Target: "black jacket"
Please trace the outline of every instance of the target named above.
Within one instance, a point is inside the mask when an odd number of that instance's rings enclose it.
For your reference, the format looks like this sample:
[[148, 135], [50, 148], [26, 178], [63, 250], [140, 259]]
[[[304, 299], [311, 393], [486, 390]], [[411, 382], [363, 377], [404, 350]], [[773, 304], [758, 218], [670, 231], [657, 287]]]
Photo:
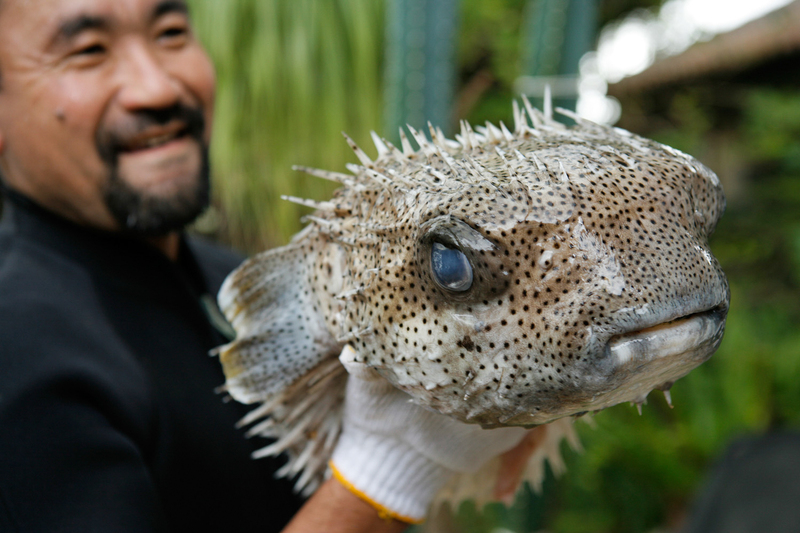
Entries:
[[218, 360], [208, 355], [210, 349], [226, 341], [211, 325], [201, 303], [202, 295], [215, 295], [225, 275], [241, 260], [238, 256], [190, 238], [182, 242], [179, 263], [172, 263], [152, 247], [133, 238], [84, 228], [64, 220], [11, 193], [0, 228], [0, 531], [84, 532], [205, 531], [277, 532], [300, 505], [287, 482], [272, 479], [276, 462], [250, 460], [249, 453], [266, 441], [250, 442], [233, 425], [248, 410], [214, 392], [224, 381]]

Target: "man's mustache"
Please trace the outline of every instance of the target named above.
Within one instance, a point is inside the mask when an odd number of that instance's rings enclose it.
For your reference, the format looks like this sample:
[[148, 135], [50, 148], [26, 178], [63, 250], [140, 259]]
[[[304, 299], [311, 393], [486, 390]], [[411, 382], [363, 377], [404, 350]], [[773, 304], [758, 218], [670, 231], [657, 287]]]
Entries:
[[180, 135], [188, 135], [203, 143], [203, 136], [205, 129], [205, 119], [201, 109], [181, 104], [177, 104], [168, 108], [155, 110], [141, 110], [131, 115], [123, 121], [101, 126], [96, 133], [95, 140], [99, 154], [106, 162], [115, 163], [119, 154], [125, 151], [152, 128], [180, 125]]

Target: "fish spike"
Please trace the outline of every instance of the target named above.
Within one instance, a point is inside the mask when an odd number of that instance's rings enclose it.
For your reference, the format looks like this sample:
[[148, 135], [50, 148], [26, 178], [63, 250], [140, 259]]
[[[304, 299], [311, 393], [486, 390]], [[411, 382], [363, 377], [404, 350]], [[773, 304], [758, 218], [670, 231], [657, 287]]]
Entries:
[[[476, 133], [482, 135], [486, 138], [489, 143], [494, 143], [496, 139], [495, 138], [493, 132], [490, 132], [487, 126], [476, 126], [475, 129]], [[485, 123], [488, 125], [490, 122]]]
[[386, 139], [382, 139], [382, 140], [388, 148], [390, 157], [400, 160], [403, 156], [402, 152], [392, 143]]
[[465, 158], [462, 158], [458, 164], [459, 171], [456, 174], [457, 179], [461, 180], [466, 183], [470, 184], [474, 184], [480, 181], [475, 179], [475, 171], [473, 167], [469, 164]]
[[506, 159], [506, 155], [499, 147], [495, 147], [495, 151], [500, 157], [503, 162], [508, 174], [512, 179], [516, 180], [517, 176], [516, 172], [510, 164], [508, 160]]
[[447, 176], [428, 165], [424, 165], [423, 168], [428, 174], [434, 177], [441, 182], [445, 182], [449, 180]]
[[563, 116], [567, 117], [571, 119], [578, 124], [584, 126], [592, 128], [601, 128], [600, 125], [579, 115], [575, 112], [571, 110], [560, 107], [556, 107], [554, 111], [559, 114]]
[[353, 341], [361, 338], [368, 335], [373, 335], [375, 330], [370, 326], [368, 326], [363, 329], [355, 331], [350, 331], [343, 334], [337, 337], [337, 341], [341, 343], [345, 343]]
[[561, 160], [557, 160], [561, 171], [560, 180], [563, 183], [567, 183], [570, 181], [569, 176]]
[[470, 134], [471, 129], [469, 128], [469, 124], [464, 120], [460, 120], [460, 135], [457, 136], [457, 139], [460, 143], [464, 149], [469, 149], [473, 147], [472, 138]]
[[536, 166], [540, 173], [541, 172], [546, 172], [547, 168], [539, 158], [533, 153], [531, 153], [531, 157]]
[[647, 393], [645, 393], [645, 394], [641, 396], [633, 401], [637, 407], [640, 417], [642, 413], [642, 405], [646, 405], [647, 403]]
[[342, 300], [352, 300], [358, 297], [363, 296], [365, 287], [360, 285], [359, 287], [350, 290], [344, 291], [334, 296], [335, 299]]
[[408, 158], [412, 157], [415, 153], [415, 151], [411, 145], [409, 140], [402, 126], [399, 130], [399, 134], [400, 136], [403, 155]]
[[440, 141], [440, 147], [443, 149], [459, 149], [461, 145], [457, 142], [447, 138], [444, 133], [441, 127], [436, 127], [437, 136]]
[[349, 186], [353, 185], [352, 177], [346, 174], [334, 172], [303, 166], [291, 166], [292, 170], [302, 172], [319, 178]]
[[458, 175], [462, 168], [454, 158], [449, 154], [445, 151], [441, 151], [440, 154], [443, 160], [448, 167], [454, 174]]
[[265, 403], [247, 413], [242, 419], [237, 422], [235, 427], [238, 429], [249, 425], [255, 421], [265, 416], [269, 415], [274, 406], [271, 402], [265, 402]]
[[487, 121], [487, 133], [491, 135], [490, 140], [492, 142], [499, 142], [503, 140], [504, 136], [501, 130], [496, 126], [490, 122]]
[[472, 139], [472, 143], [473, 147], [477, 147], [481, 144], [487, 140], [486, 136], [474, 131], [472, 127], [469, 123], [465, 121], [467, 130]]
[[536, 125], [537, 128], [543, 128], [551, 125], [551, 123], [547, 120], [545, 116], [539, 109], [533, 108], [532, 113], [533, 111], [532, 120]]
[[356, 176], [360, 176], [364, 167], [362, 167], [353, 163], [346, 163], [345, 166], [352, 174]]
[[439, 133], [435, 127], [433, 125], [431, 121], [427, 121], [427, 126], [430, 134], [432, 142], [436, 142], [437, 139], [439, 135]]
[[369, 168], [374, 167], [373, 162], [361, 148], [344, 132], [342, 132], [343, 135], [363, 166]]
[[365, 171], [367, 176], [371, 178], [382, 185], [387, 186], [392, 184], [392, 180], [388, 177], [370, 168], [366, 168]]
[[337, 243], [346, 246], [354, 248], [358, 246], [359, 244], [355, 239], [338, 236], [334, 236], [333, 240]]
[[533, 107], [526, 95], [522, 95], [523, 103], [529, 117], [534, 128], [540, 127], [543, 123], [543, 117], [540, 111]]
[[374, 131], [370, 131], [370, 135], [377, 150], [379, 159], [384, 156], [390, 153], [390, 151], [386, 144], [380, 136]]
[[508, 142], [511, 142], [514, 138], [513, 134], [511, 133], [502, 121], [500, 123], [500, 130], [502, 134], [504, 139]]
[[[368, 232], [378, 235], [384, 235], [392, 233], [398, 229], [398, 225], [384, 225], [369, 223], [358, 223], [355, 225]], [[364, 272], [369, 272], [376, 269], [368, 269]]]
[[487, 170], [477, 161], [473, 158], [469, 156], [466, 156], [466, 160], [468, 163], [474, 177], [478, 179], [485, 179], [488, 174]]
[[447, 137], [442, 136], [443, 140], [443, 148], [453, 150], [458, 150], [461, 148], [461, 144], [458, 141], [446, 138]]
[[417, 130], [410, 125], [406, 126], [419, 146], [421, 151], [426, 155], [432, 155], [434, 152], [431, 143], [427, 138], [423, 132]]
[[441, 149], [446, 149], [446, 139], [441, 129], [433, 126], [430, 120], [427, 124], [432, 141], [435, 146]]
[[553, 108], [552, 93], [551, 88], [549, 83], [546, 83], [544, 90], [544, 99], [543, 108], [545, 118], [547, 122], [553, 122]]
[[[409, 188], [413, 188], [415, 185], [395, 170], [390, 168], [385, 170], [392, 178], [387, 178], [391, 183], [397, 182], [402, 184]], [[385, 174], [383, 177], [386, 178]]]
[[387, 171], [392, 177], [387, 176], [386, 174], [380, 173], [372, 169], [366, 169], [365, 167], [364, 171], [367, 177], [385, 188], [395, 188], [402, 192], [408, 190], [399, 186], [401, 184], [407, 187], [413, 187], [413, 185], [407, 180], [398, 175], [395, 171]]
[[514, 133], [517, 135], [522, 135], [526, 127], [527, 129], [527, 123], [518, 103], [517, 100], [512, 100], [512, 107], [514, 122]]
[[300, 205], [312, 208], [318, 210], [329, 211], [333, 211], [336, 206], [331, 202], [323, 202], [307, 199], [286, 195], [282, 195], [281, 199]]
[[672, 401], [671, 394], [669, 389], [662, 391], [667, 402], [667, 403], [671, 409], [674, 407]]
[[325, 228], [331, 228], [337, 225], [335, 222], [322, 218], [311, 215], [307, 215], [302, 220], [307, 220], [315, 223]]

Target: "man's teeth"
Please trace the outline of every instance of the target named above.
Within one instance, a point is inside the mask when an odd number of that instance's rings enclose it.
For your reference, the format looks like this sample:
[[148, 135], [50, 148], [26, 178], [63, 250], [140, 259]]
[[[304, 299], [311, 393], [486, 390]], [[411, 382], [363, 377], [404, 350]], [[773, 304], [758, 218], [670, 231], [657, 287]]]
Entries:
[[149, 148], [163, 144], [177, 137], [177, 134], [173, 133], [169, 133], [171, 134], [167, 134], [147, 139], [144, 143], [144, 147]]
[[165, 144], [175, 139], [180, 136], [182, 132], [171, 132], [160, 135], [134, 141], [128, 145], [127, 150], [132, 151], [147, 149]]

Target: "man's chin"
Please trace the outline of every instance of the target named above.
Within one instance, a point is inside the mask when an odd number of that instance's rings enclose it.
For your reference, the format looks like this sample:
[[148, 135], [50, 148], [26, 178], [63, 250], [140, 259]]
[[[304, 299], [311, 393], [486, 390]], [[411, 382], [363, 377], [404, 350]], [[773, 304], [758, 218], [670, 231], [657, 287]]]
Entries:
[[147, 179], [135, 179], [128, 173], [135, 169], [127, 165], [120, 164], [111, 175], [104, 196], [106, 205], [122, 231], [148, 237], [164, 235], [171, 232], [180, 230], [192, 222], [207, 208], [210, 198], [209, 174], [207, 153], [204, 149], [200, 159], [200, 164], [194, 170], [182, 166], [180, 161], [174, 161], [169, 164], [162, 164], [158, 168], [136, 169]]

